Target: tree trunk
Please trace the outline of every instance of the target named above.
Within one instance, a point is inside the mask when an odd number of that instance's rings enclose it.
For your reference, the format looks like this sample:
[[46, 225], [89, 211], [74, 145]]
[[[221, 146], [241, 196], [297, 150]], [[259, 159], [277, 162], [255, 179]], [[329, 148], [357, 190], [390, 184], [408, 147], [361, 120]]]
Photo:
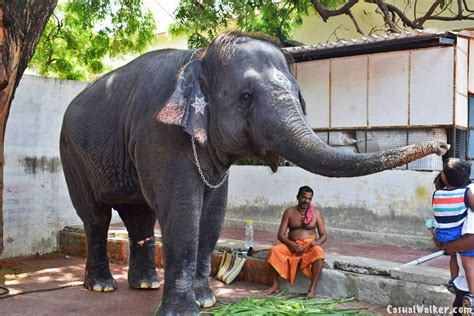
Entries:
[[48, 20], [57, 4], [57, 0], [0, 0], [0, 114], [0, 226], [0, 255], [3, 251], [3, 210], [4, 140], [5, 130], [10, 108], [14, 95], [15, 91], [28, 63], [32, 57]]

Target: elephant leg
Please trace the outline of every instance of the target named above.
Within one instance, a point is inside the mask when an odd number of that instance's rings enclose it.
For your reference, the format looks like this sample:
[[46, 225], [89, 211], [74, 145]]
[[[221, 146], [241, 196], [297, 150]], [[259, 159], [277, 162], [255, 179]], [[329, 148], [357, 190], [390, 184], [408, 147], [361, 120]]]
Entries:
[[130, 287], [138, 289], [158, 289], [160, 286], [159, 279], [155, 267], [155, 246], [154, 227], [156, 220], [155, 212], [146, 204], [137, 205], [131, 204], [127, 204], [116, 208], [127, 229], [129, 236], [129, 244], [130, 250], [129, 259], [128, 282]]
[[83, 218], [87, 241], [87, 257], [84, 283], [84, 287], [90, 290], [101, 292], [114, 291], [117, 287], [117, 283], [113, 278], [109, 268], [109, 260], [107, 254], [107, 240], [108, 230], [111, 218], [111, 209], [107, 207], [102, 207], [94, 210], [93, 217], [85, 220]]
[[227, 181], [220, 189], [211, 190], [205, 194], [203, 209], [201, 215], [199, 233], [199, 241], [196, 274], [194, 285], [194, 289], [197, 300], [201, 307], [209, 307], [215, 305], [216, 298], [209, 286], [209, 277], [211, 270], [211, 257], [220, 234], [225, 215], [225, 210], [227, 203]]
[[194, 187], [184, 186], [177, 188], [173, 188], [170, 205], [163, 211], [161, 208], [158, 217], [162, 232], [165, 263], [164, 261], [165, 280], [163, 288], [163, 296], [161, 305], [159, 311], [159, 315], [199, 315], [199, 306], [195, 299], [193, 284], [195, 276], [198, 243], [199, 215], [202, 204], [202, 193], [195, 191], [201, 191], [201, 189]]

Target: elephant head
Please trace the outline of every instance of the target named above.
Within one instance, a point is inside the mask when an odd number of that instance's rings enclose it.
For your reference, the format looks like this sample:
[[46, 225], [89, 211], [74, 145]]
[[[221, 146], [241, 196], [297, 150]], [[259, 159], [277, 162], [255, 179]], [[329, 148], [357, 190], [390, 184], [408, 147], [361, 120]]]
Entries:
[[432, 141], [373, 154], [355, 154], [337, 151], [319, 139], [304, 118], [305, 104], [297, 82], [290, 73], [287, 61], [281, 50], [270, 39], [234, 32], [229, 32], [217, 37], [198, 58], [188, 63], [180, 72], [176, 88], [165, 107], [155, 116], [159, 121], [169, 124], [180, 124], [190, 134], [204, 146], [212, 146], [222, 166], [228, 167], [236, 160], [244, 156], [255, 155], [262, 157], [275, 172], [277, 167], [275, 156], [280, 155], [310, 172], [331, 177], [352, 177], [370, 174], [399, 166], [433, 153], [444, 155], [449, 149], [449, 145], [441, 141]]

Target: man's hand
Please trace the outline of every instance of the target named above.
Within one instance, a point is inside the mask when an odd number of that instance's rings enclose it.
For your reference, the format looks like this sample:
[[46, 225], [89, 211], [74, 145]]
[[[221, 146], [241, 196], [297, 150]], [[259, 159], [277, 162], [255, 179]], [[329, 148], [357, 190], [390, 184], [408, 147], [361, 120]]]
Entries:
[[295, 242], [292, 242], [290, 245], [290, 247], [291, 251], [298, 255], [302, 255], [304, 253], [305, 249], [305, 248], [299, 245]]
[[313, 240], [305, 246], [305, 252], [308, 248], [309, 249], [315, 246], [320, 246], [320, 244], [318, 240], [316, 239]]

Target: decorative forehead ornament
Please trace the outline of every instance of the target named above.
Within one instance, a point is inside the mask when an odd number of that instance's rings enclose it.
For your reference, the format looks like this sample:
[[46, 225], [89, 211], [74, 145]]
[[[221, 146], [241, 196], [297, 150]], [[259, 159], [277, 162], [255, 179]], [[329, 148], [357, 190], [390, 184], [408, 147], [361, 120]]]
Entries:
[[273, 71], [272, 82], [277, 85], [289, 91], [291, 90], [291, 83], [289, 79], [280, 71], [274, 67], [273, 66]]
[[299, 102], [294, 96], [291, 92], [293, 88], [291, 82], [286, 75], [281, 72], [277, 68], [273, 67], [273, 72], [271, 80], [272, 83], [282, 88], [282, 90], [278, 91], [277, 98], [282, 99], [286, 98], [290, 98], [293, 102], [292, 103], [293, 105], [296, 109], [298, 114], [301, 118], [307, 124], [308, 124], [300, 108], [296, 107], [296, 104]]
[[195, 96], [194, 101], [191, 105], [195, 110], [195, 115], [197, 115], [199, 113], [203, 115], [204, 115], [204, 111], [207, 104], [206, 103], [204, 99], [204, 96], [201, 97]]

